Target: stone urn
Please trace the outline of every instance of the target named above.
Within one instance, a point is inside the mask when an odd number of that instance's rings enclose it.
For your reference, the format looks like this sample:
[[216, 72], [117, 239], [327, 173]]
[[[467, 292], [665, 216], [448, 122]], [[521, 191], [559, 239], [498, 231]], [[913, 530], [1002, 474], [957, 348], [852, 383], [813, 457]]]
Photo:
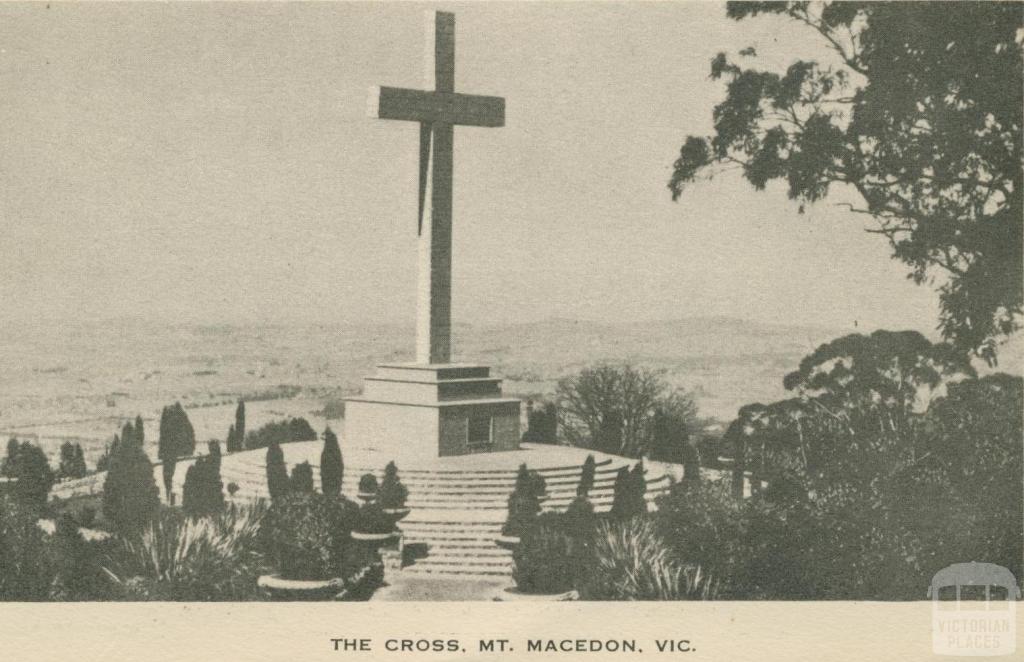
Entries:
[[273, 599], [297, 601], [312, 601], [333, 599], [344, 587], [343, 579], [334, 578], [319, 580], [286, 579], [277, 574], [259, 576], [257, 580], [257, 586], [268, 593]]
[[403, 519], [411, 513], [411, 509], [407, 507], [399, 507], [397, 508], [382, 508], [383, 512], [388, 516], [392, 518], [395, 523]]
[[363, 542], [375, 547], [379, 547], [385, 544], [395, 537], [397, 533], [395, 531], [384, 533], [361, 532], [353, 530], [350, 535], [353, 540]]
[[509, 602], [561, 601], [577, 601], [580, 599], [578, 591], [574, 589], [569, 591], [558, 593], [525, 593], [520, 591], [515, 587], [508, 587], [499, 591], [493, 599], [494, 601]]
[[520, 543], [520, 537], [516, 536], [500, 534], [493, 540], [498, 546], [508, 550], [513, 550]]

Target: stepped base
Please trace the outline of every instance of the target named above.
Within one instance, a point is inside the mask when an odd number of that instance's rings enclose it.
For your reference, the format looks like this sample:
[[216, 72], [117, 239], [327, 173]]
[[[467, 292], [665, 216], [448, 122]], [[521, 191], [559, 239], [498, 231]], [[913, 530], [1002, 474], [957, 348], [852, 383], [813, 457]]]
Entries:
[[499, 379], [490, 376], [490, 367], [467, 364], [386, 364], [379, 366], [376, 375], [366, 378], [362, 395], [345, 400], [345, 440], [348, 445], [384, 453], [397, 461], [414, 462], [438, 457], [462, 455], [473, 453], [517, 450], [519, 445], [520, 401], [503, 397]]

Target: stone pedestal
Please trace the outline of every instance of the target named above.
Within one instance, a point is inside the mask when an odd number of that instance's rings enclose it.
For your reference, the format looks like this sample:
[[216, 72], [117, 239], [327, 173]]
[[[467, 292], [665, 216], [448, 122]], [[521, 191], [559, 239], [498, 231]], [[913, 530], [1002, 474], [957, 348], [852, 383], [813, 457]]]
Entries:
[[482, 452], [517, 450], [520, 439], [520, 400], [502, 396], [500, 379], [490, 376], [490, 367], [470, 364], [385, 364], [378, 366], [377, 375], [366, 378], [362, 395], [345, 400], [345, 444], [360, 448], [371, 448], [397, 460], [405, 461]]

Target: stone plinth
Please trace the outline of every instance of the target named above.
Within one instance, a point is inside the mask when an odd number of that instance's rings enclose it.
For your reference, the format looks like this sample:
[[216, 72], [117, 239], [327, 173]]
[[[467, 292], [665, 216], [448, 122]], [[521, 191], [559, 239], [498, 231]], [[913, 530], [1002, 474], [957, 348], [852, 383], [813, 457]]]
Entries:
[[490, 367], [470, 364], [386, 364], [378, 366], [377, 375], [366, 377], [362, 396], [345, 399], [345, 445], [376, 450], [398, 460], [414, 460], [483, 452], [517, 450], [520, 438], [520, 400], [503, 397], [500, 378], [490, 377]]

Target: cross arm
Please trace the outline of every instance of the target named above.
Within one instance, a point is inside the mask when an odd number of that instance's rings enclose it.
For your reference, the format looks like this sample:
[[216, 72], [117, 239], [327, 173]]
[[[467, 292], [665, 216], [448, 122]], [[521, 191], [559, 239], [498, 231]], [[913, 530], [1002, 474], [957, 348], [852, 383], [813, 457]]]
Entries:
[[373, 118], [427, 122], [442, 122], [451, 124], [487, 127], [504, 127], [505, 99], [496, 97], [389, 87], [373, 87], [369, 92], [368, 115]]

